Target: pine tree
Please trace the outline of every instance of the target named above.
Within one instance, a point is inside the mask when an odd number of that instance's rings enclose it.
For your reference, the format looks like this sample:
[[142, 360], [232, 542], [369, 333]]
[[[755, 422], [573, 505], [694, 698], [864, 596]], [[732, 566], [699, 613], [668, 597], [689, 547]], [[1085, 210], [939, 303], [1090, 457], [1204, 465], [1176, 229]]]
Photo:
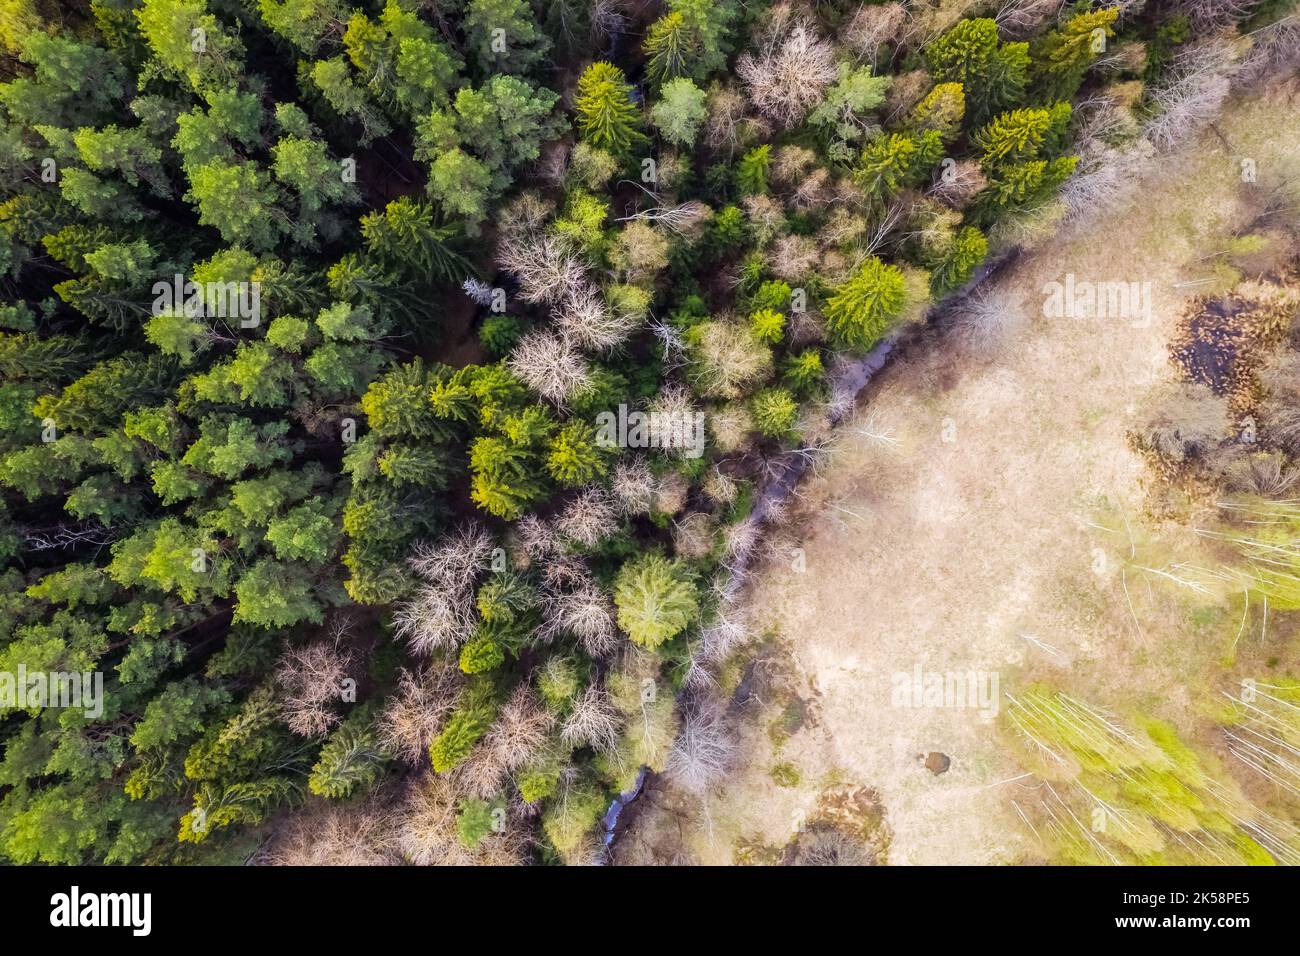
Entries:
[[776, 439], [787, 439], [794, 435], [798, 406], [793, 396], [787, 389], [778, 387], [761, 390], [750, 399], [750, 406], [756, 430], [765, 437]]
[[699, 612], [698, 591], [681, 562], [669, 560], [653, 554], [644, 554], [622, 565], [615, 580], [614, 598], [618, 611], [618, 623], [633, 642], [652, 651], [674, 637], [694, 622]]
[[1116, 6], [1076, 14], [1058, 29], [1052, 30], [1035, 41], [1030, 48], [1032, 88], [1037, 102], [1048, 102], [1069, 99], [1076, 93], [1089, 66], [1105, 51], [1107, 41], [1115, 35], [1114, 24], [1121, 9]]
[[987, 255], [988, 245], [986, 237], [975, 226], [966, 226], [959, 231], [942, 255], [935, 261], [929, 263], [931, 270], [931, 291], [936, 300], [964, 285]]
[[651, 82], [661, 84], [690, 74], [693, 63], [697, 61], [700, 54], [700, 44], [697, 35], [687, 27], [684, 16], [679, 12], [669, 12], [650, 25], [642, 48], [647, 58], [646, 73]]
[[1030, 68], [1028, 43], [1012, 42], [999, 45], [997, 25], [991, 18], [962, 19], [961, 21], [925, 47], [924, 54], [930, 73], [941, 82], [961, 83], [965, 96], [965, 111], [968, 124], [978, 126], [996, 112], [1010, 108], [1023, 100]]
[[895, 320], [902, 314], [907, 302], [906, 283], [902, 272], [896, 266], [886, 264], [876, 257], [870, 257], [856, 274], [837, 289], [827, 301], [823, 313], [832, 336], [841, 347], [863, 352], [868, 350], [883, 338]]
[[631, 98], [632, 88], [627, 82], [621, 69], [607, 62], [597, 61], [587, 68], [579, 79], [575, 107], [578, 129], [581, 136], [593, 146], [624, 158], [637, 146], [645, 141], [644, 134], [640, 131], [641, 115]]
[[474, 746], [490, 728], [497, 715], [497, 704], [492, 683], [486, 678], [478, 677], [466, 690], [442, 730], [429, 746], [433, 772], [444, 773], [453, 769], [467, 759]]
[[389, 755], [379, 745], [372, 717], [368, 711], [362, 709], [353, 714], [336, 729], [322, 748], [308, 780], [308, 788], [313, 794], [332, 799], [342, 799], [369, 788], [379, 779]]
[[764, 194], [768, 192], [767, 174], [770, 164], [770, 145], [765, 144], [748, 151], [737, 164], [735, 175], [736, 189], [743, 196]]

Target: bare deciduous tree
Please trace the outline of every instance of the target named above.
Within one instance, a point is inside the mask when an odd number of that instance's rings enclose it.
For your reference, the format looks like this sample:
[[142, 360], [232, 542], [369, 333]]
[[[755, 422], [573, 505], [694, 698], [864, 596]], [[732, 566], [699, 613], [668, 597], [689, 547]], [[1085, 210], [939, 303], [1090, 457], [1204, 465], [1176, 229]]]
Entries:
[[545, 330], [529, 332], [516, 346], [508, 361], [509, 368], [531, 389], [560, 408], [566, 407], [571, 400], [592, 386], [591, 369], [573, 343], [564, 337]]
[[391, 795], [388, 791], [380, 791], [359, 805], [338, 806], [334, 801], [321, 802], [289, 815], [277, 830], [265, 850], [253, 861], [282, 866], [373, 866], [396, 865], [401, 863], [388, 800]]
[[784, 211], [780, 203], [770, 195], [753, 195], [745, 198], [741, 204], [749, 221], [750, 231], [757, 246], [762, 247], [772, 240], [778, 233], [787, 228]]
[[468, 758], [455, 772], [456, 784], [468, 792], [483, 799], [490, 798], [501, 791], [509, 775], [530, 761], [546, 744], [555, 718], [542, 706], [536, 694], [527, 684], [517, 687], [502, 707], [490, 729]]
[[987, 178], [976, 160], [964, 159], [944, 167], [942, 172], [937, 176], [934, 185], [925, 193], [954, 209], [964, 209], [987, 184]]
[[1263, 0], [1173, 0], [1170, 13], [1180, 13], [1188, 17], [1195, 33], [1202, 33], [1239, 23], [1249, 17]]
[[1250, 33], [1251, 49], [1241, 65], [1237, 79], [1249, 82], [1257, 79], [1266, 73], [1300, 67], [1300, 13], [1294, 13]]
[[585, 489], [568, 502], [555, 519], [554, 529], [563, 537], [585, 548], [593, 548], [619, 529], [618, 505], [605, 489], [593, 487]]
[[475, 580], [488, 566], [495, 544], [493, 538], [479, 525], [469, 525], [447, 535], [434, 544], [422, 543], [415, 548], [409, 564], [424, 581], [412, 599], [399, 605], [393, 619], [395, 635], [407, 641], [412, 653], [426, 654], [438, 649], [454, 648], [469, 637], [476, 624], [476, 612], [473, 601]]
[[285, 721], [293, 733], [308, 737], [320, 736], [341, 720], [337, 707], [343, 698], [344, 687], [354, 663], [353, 653], [336, 640], [321, 640], [308, 645], [287, 650], [281, 658], [276, 671], [276, 680], [283, 691], [281, 706]]
[[1000, 35], [1008, 40], [1022, 40], [1027, 39], [1041, 32], [1049, 21], [1056, 17], [1064, 4], [1064, 0], [1001, 0], [993, 17], [998, 26]]
[[800, 20], [791, 23], [789, 15], [776, 14], [758, 56], [745, 52], [736, 62], [736, 72], [746, 85], [749, 98], [759, 112], [780, 126], [787, 128], [797, 125], [824, 97], [826, 88], [838, 78], [834, 48], [817, 37], [811, 24]]
[[624, 513], [635, 515], [648, 513], [653, 505], [656, 485], [656, 479], [644, 457], [638, 456], [621, 460], [616, 464], [611, 488]]
[[864, 4], [855, 11], [842, 32], [843, 41], [859, 60], [878, 66], [887, 61], [887, 56], [893, 56], [886, 48], [898, 42], [903, 35], [908, 19], [906, 8], [899, 1], [880, 4]]
[[423, 764], [427, 759], [430, 744], [455, 706], [463, 683], [463, 677], [457, 668], [449, 663], [439, 662], [413, 671], [402, 669], [397, 691], [387, 702], [378, 722], [380, 741], [383, 747], [408, 764], [415, 766]]
[[585, 286], [567, 297], [553, 309], [553, 318], [562, 335], [580, 348], [596, 351], [608, 351], [628, 338], [639, 324], [635, 316], [611, 310], [597, 290], [589, 286]]
[[578, 640], [589, 655], [596, 658], [605, 657], [618, 648], [619, 638], [611, 600], [590, 578], [572, 589], [548, 589], [542, 600], [543, 623], [538, 635], [546, 641], [561, 633], [571, 634]]
[[1218, 116], [1230, 92], [1237, 51], [1234, 45], [1226, 40], [1212, 39], [1188, 48], [1174, 59], [1164, 82], [1150, 92], [1150, 100], [1156, 114], [1145, 128], [1145, 136], [1158, 150], [1168, 151], [1204, 127]]
[[529, 303], [556, 303], [580, 292], [588, 285], [586, 270], [577, 252], [565, 241], [551, 234], [520, 233], [507, 233], [498, 248], [498, 262], [518, 280], [520, 298]]
[[988, 290], [982, 287], [978, 287], [968, 295], [954, 302], [945, 309], [942, 320], [961, 347], [982, 355], [991, 355], [1006, 345], [1029, 323], [1023, 309], [1005, 292]]
[[561, 726], [561, 738], [567, 746], [590, 746], [599, 751], [609, 752], [617, 745], [621, 730], [621, 721], [616, 709], [607, 692], [598, 684], [592, 682], [574, 703], [572, 711]]
[[703, 142], [709, 149], [730, 159], [746, 139], [746, 101], [740, 93], [730, 87], [718, 86], [712, 92], [708, 101], [708, 113], [703, 132]]
[[710, 700], [695, 699], [685, 708], [680, 731], [669, 753], [666, 774], [675, 785], [692, 794], [700, 795], [720, 781], [730, 767], [734, 754], [734, 746], [720, 707]]
[[544, 560], [559, 552], [561, 544], [558, 532], [554, 525], [535, 514], [530, 513], [521, 518], [513, 527], [514, 536], [525, 555], [532, 561]]
[[791, 234], [779, 238], [768, 252], [767, 261], [773, 273], [779, 278], [796, 284], [813, 273], [822, 257], [814, 239], [808, 236]]

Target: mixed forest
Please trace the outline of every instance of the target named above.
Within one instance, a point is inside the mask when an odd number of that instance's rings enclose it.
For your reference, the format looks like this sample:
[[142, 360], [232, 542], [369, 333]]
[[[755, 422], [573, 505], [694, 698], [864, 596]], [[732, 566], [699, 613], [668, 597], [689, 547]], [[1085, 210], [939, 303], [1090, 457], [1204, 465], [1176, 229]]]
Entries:
[[[781, 462], [818, 446], [854, 396], [837, 387], [837, 370], [925, 317], [1028, 235], [1043, 235], [1082, 198], [1060, 192], [1085, 172], [1094, 191], [1109, 181], [1087, 163], [1156, 120], [1181, 124], [1198, 103], [1152, 93], [1211, 37], [1241, 39], [1286, 14], [1286, 3], [909, 0], [905, 2], [528, 0], [0, 0], [0, 673], [101, 673], [103, 707], [0, 706], [0, 858], [15, 864], [310, 862], [459, 863], [588, 862], [601, 856], [609, 805], [651, 771], [699, 793], [721, 780], [729, 760], [726, 702], [717, 678], [747, 638], [732, 604], [763, 525], [754, 510]], [[649, 427], [610, 442], [600, 419], [648, 412]]]

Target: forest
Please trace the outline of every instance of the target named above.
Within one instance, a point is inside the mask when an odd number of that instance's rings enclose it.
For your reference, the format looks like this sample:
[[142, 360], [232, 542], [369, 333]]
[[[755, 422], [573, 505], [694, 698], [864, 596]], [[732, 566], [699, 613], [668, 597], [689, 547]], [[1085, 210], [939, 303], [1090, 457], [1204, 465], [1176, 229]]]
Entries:
[[1029, 235], [1041, 236], [1116, 174], [1075, 142], [1122, 144], [1143, 123], [1183, 124], [1213, 92], [1166, 85], [1204, 36], [1243, 38], [1288, 14], [1285, 0], [1081, 0], [665, 0], [0, 0], [0, 666], [0, 860], [13, 864], [590, 863], [604, 856], [610, 805], [652, 773], [699, 794], [723, 780], [733, 755], [721, 678], [749, 638], [733, 605], [765, 523], [754, 510], [789, 458], [817, 450], [855, 399], [840, 371], [926, 319]]

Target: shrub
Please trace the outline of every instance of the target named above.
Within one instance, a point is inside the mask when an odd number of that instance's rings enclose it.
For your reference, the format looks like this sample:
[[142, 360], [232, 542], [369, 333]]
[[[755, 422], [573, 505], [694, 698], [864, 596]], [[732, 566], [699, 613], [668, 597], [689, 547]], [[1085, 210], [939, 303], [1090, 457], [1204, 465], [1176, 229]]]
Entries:
[[480, 329], [479, 338], [485, 350], [494, 358], [500, 358], [510, 353], [520, 340], [523, 334], [523, 326], [518, 318], [504, 314], [493, 314], [485, 319]]

